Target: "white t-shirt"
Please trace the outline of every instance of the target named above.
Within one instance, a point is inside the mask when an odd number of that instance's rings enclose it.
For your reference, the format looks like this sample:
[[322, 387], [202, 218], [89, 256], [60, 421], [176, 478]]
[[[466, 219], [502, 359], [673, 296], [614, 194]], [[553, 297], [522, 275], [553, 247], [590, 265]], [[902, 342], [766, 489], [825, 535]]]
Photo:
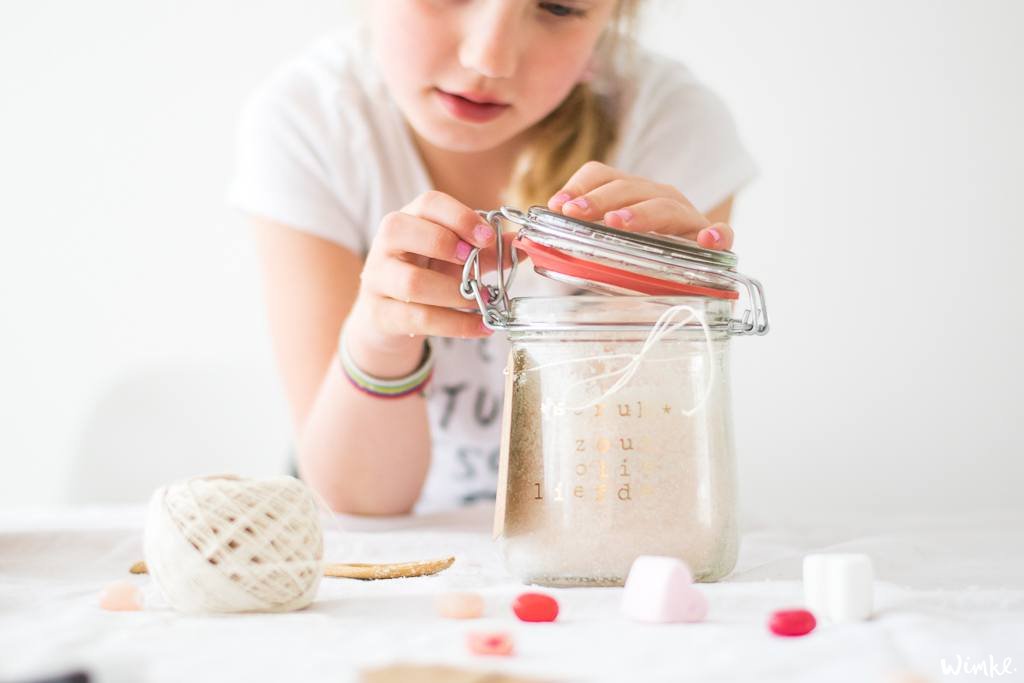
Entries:
[[[361, 24], [324, 38], [303, 54], [275, 71], [252, 95], [243, 109], [238, 133], [235, 175], [229, 191], [229, 203], [242, 211], [268, 218], [343, 246], [364, 257], [384, 214], [400, 209], [432, 186], [403, 118], [380, 76], [370, 49], [368, 28]], [[593, 85], [614, 94], [621, 117], [618, 153], [606, 162], [622, 171], [676, 187], [701, 211], [708, 211], [733, 194], [755, 174], [755, 165], [738, 138], [732, 118], [720, 99], [680, 63], [638, 49], [633, 62], [637, 67], [632, 77], [608, 75]], [[432, 339], [436, 358], [434, 378], [427, 392], [432, 440], [432, 463], [416, 511], [433, 511], [494, 497], [497, 479], [504, 366], [509, 345], [500, 332], [485, 340]], [[520, 269], [513, 289], [514, 296], [562, 295], [572, 293], [567, 286], [541, 277], [527, 267]]]

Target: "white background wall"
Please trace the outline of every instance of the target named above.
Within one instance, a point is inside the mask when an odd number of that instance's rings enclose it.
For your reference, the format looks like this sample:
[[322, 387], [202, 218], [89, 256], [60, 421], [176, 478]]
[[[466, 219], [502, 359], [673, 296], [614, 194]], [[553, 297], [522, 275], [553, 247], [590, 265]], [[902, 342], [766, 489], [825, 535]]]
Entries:
[[[765, 521], [808, 515], [837, 521], [865, 514], [972, 510], [999, 507], [1024, 519], [1021, 338], [1023, 289], [1016, 272], [1024, 245], [1018, 199], [1024, 173], [1023, 41], [1024, 4], [1016, 0], [690, 0], [654, 0], [643, 34], [647, 43], [685, 61], [727, 99], [763, 174], [740, 198], [735, 217], [742, 268], [764, 281], [775, 327], [768, 337], [734, 342], [734, 398], [746, 519]], [[241, 99], [273, 66], [359, 9], [353, 0], [92, 2], [43, 0], [0, 7], [0, 507], [48, 505], [90, 498], [77, 487], [83, 467], [105, 471], [114, 482], [141, 469], [153, 476], [200, 456], [203, 471], [234, 469], [259, 475], [279, 468], [288, 439], [287, 417], [272, 364], [254, 252], [242, 225], [223, 207], [222, 194], [230, 169], [233, 126]], [[125, 449], [136, 457], [102, 465], [103, 454]]]

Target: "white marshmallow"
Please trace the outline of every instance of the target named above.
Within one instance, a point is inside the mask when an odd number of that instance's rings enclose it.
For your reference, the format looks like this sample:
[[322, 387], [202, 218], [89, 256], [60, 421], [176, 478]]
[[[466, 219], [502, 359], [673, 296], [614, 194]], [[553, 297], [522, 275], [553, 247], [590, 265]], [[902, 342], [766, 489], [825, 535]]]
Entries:
[[820, 618], [826, 618], [828, 609], [827, 592], [827, 567], [829, 556], [822, 554], [812, 554], [804, 557], [803, 564], [803, 583], [805, 607]]
[[873, 610], [873, 571], [870, 558], [863, 554], [837, 555], [830, 561], [828, 607], [829, 618], [836, 623], [867, 620], [871, 615]]
[[803, 564], [803, 584], [806, 607], [819, 617], [838, 623], [866, 620], [871, 616], [873, 609], [873, 570], [870, 558], [863, 554], [813, 554], [805, 557]]

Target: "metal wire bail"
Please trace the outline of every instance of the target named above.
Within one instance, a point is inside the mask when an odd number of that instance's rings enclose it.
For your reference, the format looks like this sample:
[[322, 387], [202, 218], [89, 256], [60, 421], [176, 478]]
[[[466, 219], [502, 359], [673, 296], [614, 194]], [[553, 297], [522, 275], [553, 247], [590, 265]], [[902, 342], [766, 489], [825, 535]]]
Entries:
[[[511, 265], [507, 273], [504, 267], [504, 244], [502, 238], [502, 219], [505, 218], [519, 224], [525, 224], [522, 214], [512, 209], [503, 208], [489, 211], [478, 210], [477, 213], [494, 228], [496, 235], [497, 281], [496, 285], [489, 285], [482, 281], [480, 259], [481, 248], [477, 247], [472, 249], [463, 268], [460, 290], [461, 295], [468, 300], [475, 301], [481, 313], [484, 325], [493, 330], [502, 330], [508, 328], [511, 303], [508, 293], [518, 267], [518, 252], [513, 248], [510, 253]], [[485, 301], [482, 292], [486, 290], [489, 298]]]
[[769, 320], [762, 285], [758, 280], [734, 272], [718, 273], [721, 276], [734, 281], [741, 285], [746, 290], [749, 307], [743, 313], [741, 319], [730, 319], [728, 329], [729, 335], [753, 335], [764, 336], [769, 330]]

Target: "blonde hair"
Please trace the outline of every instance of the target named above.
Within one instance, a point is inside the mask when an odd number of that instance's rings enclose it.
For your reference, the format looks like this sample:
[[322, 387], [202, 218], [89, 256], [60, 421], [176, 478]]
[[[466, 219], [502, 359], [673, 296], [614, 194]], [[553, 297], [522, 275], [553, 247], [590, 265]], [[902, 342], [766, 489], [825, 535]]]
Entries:
[[[557, 192], [578, 168], [590, 160], [604, 161], [609, 157], [617, 141], [619, 122], [606, 97], [585, 81], [576, 85], [556, 109], [534, 126], [526, 146], [518, 156], [511, 179], [502, 199], [503, 203], [524, 209], [535, 204], [545, 205], [550, 197]], [[605, 67], [613, 63], [612, 56], [632, 34], [640, 0], [618, 0], [611, 24], [605, 31], [595, 49], [595, 62]]]

